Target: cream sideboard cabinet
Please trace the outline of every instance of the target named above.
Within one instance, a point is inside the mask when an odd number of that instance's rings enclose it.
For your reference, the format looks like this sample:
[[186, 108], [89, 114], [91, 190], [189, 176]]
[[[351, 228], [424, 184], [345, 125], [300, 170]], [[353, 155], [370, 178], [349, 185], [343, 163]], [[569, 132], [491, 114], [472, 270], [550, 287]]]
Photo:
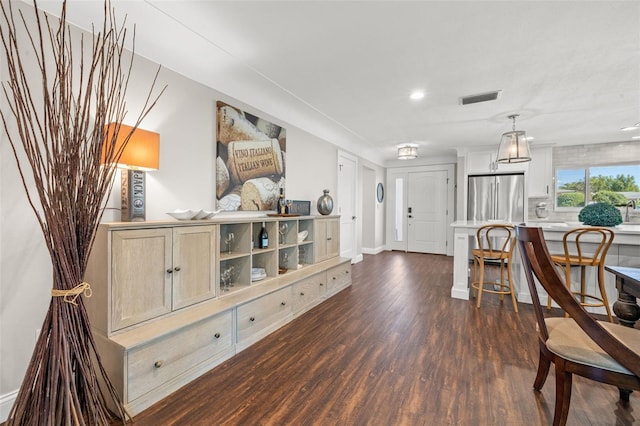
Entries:
[[[84, 279], [92, 286], [93, 297], [83, 299], [90, 317], [100, 355], [113, 383], [131, 414], [136, 414], [214, 367], [350, 285], [350, 259], [339, 258], [339, 216], [313, 217], [227, 219], [100, 224]], [[269, 246], [259, 248], [258, 237], [264, 224], [269, 236]]]

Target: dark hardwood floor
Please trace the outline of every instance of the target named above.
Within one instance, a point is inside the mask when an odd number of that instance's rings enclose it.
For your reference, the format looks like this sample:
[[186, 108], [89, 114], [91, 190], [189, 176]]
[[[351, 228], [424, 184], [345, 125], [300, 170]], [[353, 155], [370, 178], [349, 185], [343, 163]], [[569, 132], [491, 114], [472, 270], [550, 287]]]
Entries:
[[[552, 371], [541, 394], [532, 389], [537, 363], [537, 348], [534, 316], [530, 305], [519, 304], [520, 314], [514, 314], [510, 299], [500, 304], [498, 296], [485, 294], [480, 310], [475, 307], [475, 301], [451, 300], [452, 257], [396, 252], [384, 252], [377, 255], [366, 255], [364, 261], [353, 266], [353, 285], [135, 417], [134, 425], [546, 425], [551, 424], [555, 391]], [[625, 407], [618, 403], [618, 389], [575, 377], [568, 425], [623, 425], [640, 424], [640, 397], [632, 393], [630, 406]]]

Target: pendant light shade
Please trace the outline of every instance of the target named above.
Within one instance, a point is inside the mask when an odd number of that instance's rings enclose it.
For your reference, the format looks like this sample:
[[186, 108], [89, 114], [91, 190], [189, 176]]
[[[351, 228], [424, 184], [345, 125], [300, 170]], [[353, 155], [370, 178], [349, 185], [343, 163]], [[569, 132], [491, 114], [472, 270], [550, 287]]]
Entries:
[[398, 146], [398, 159], [404, 160], [413, 159], [417, 158], [417, 150], [418, 146], [415, 144], [406, 144], [404, 145]]
[[525, 131], [517, 131], [515, 128], [515, 120], [519, 115], [515, 114], [508, 117], [513, 120], [513, 130], [502, 135], [497, 157], [497, 163], [518, 163], [531, 161], [531, 157], [528, 143]]

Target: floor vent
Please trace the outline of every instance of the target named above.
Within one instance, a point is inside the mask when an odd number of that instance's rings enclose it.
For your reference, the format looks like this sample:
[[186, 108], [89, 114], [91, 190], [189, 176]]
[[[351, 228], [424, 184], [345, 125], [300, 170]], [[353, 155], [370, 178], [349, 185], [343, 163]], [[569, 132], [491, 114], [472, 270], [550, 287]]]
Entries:
[[461, 105], [465, 105], [483, 102], [491, 101], [496, 100], [500, 96], [501, 90], [497, 90], [499, 91], [495, 91], [462, 97], [461, 96], [460, 101]]

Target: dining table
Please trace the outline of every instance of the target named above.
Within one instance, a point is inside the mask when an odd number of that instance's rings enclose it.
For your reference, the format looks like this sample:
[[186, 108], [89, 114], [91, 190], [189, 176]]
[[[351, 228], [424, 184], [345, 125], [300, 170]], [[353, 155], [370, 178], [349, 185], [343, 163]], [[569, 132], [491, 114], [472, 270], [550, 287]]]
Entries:
[[616, 281], [616, 286], [618, 293], [618, 298], [613, 305], [613, 309], [616, 316], [621, 324], [630, 327], [634, 327], [636, 322], [640, 319], [640, 307], [637, 302], [637, 298], [640, 298], [640, 268], [635, 267], [609, 266], [605, 265], [605, 270], [610, 272], [615, 275]]

